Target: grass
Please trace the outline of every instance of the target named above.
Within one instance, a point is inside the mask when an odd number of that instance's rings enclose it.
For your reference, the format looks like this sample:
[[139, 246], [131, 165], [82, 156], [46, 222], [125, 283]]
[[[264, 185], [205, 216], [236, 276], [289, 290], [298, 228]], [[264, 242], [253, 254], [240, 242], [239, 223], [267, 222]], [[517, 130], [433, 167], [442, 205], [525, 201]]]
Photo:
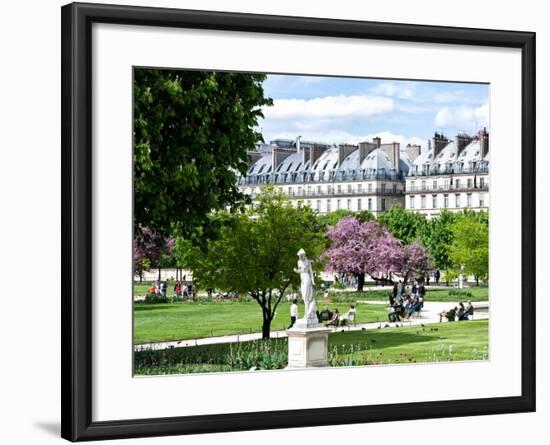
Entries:
[[[253, 301], [234, 302], [230, 301], [208, 301], [201, 300], [194, 302], [184, 302], [160, 304], [134, 304], [134, 344], [207, 337], [234, 334], [243, 334], [261, 331], [261, 310], [259, 305]], [[357, 310], [356, 323], [374, 322], [387, 319], [387, 311], [384, 305], [357, 304]], [[289, 320], [290, 304], [283, 300], [277, 308], [276, 315], [271, 326], [271, 330], [280, 330], [288, 328]], [[329, 303], [330, 310], [337, 307], [342, 314], [348, 311], [349, 303]], [[324, 306], [323, 302], [319, 300], [318, 305], [319, 311]], [[303, 315], [303, 305], [300, 305], [299, 313]]]
[[[472, 301], [488, 301], [488, 287], [484, 287], [480, 286], [461, 289], [452, 288], [438, 289], [427, 289], [425, 301], [443, 302]], [[362, 292], [348, 291], [329, 291], [335, 300], [344, 301], [356, 301], [360, 300], [379, 301], [388, 301], [388, 295], [391, 290], [374, 289]]]
[[[438, 289], [427, 288], [426, 301], [453, 302], [464, 300], [481, 301], [488, 301], [488, 287], [484, 286], [475, 286], [463, 289], [450, 288]], [[345, 302], [351, 302], [359, 300], [387, 301], [389, 290], [385, 290], [374, 288], [364, 292], [344, 291], [336, 291], [332, 289], [329, 292], [333, 295], [335, 299]], [[134, 295], [146, 295], [150, 286], [150, 283], [139, 284], [137, 282], [134, 286]], [[173, 282], [168, 283], [168, 295], [173, 295]], [[322, 297], [322, 291], [318, 291], [318, 296]]]
[[[472, 360], [488, 360], [488, 320], [476, 320], [460, 322], [432, 324], [425, 327], [395, 327], [364, 331], [353, 331], [333, 333], [329, 335], [329, 353], [331, 366], [399, 364]], [[220, 372], [246, 369], [241, 362], [237, 367], [234, 360], [237, 350], [241, 349], [247, 352], [262, 350], [270, 350], [278, 354], [282, 353], [286, 354], [286, 339], [271, 339], [267, 345], [256, 342], [247, 342], [239, 344], [220, 344], [181, 348], [175, 348], [158, 352], [143, 351], [135, 354], [135, 374], [142, 375], [177, 374], [199, 372]], [[271, 369], [284, 368], [284, 361], [278, 360]], [[157, 357], [152, 365], [150, 358], [153, 354]]]

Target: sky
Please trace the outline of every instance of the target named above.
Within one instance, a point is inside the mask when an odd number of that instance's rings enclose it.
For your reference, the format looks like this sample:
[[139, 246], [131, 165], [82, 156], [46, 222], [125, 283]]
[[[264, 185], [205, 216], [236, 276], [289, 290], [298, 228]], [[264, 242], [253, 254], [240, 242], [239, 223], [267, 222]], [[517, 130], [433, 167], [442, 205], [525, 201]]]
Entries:
[[428, 139], [432, 137], [435, 131], [442, 132], [449, 138], [454, 138], [458, 132], [473, 133], [489, 124], [489, 85], [482, 84], [332, 77], [281, 75], [268, 75], [264, 85], [264, 94], [273, 99], [274, 105], [263, 109], [265, 118], [260, 122], [260, 129], [266, 142], [278, 138], [294, 139], [299, 135], [304, 140], [329, 143], [358, 143], [379, 135], [383, 142], [400, 142], [402, 148], [408, 143], [416, 143], [426, 147]]

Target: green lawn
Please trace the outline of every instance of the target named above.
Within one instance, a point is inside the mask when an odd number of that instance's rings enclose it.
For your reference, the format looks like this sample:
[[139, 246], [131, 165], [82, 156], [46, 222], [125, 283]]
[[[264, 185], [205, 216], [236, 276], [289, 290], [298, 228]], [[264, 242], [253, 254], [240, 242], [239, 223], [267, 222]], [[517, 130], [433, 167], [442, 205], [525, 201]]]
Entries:
[[[448, 288], [442, 289], [427, 289], [426, 297], [425, 301], [450, 302], [465, 301], [469, 300], [474, 301], [488, 301], [488, 287], [484, 287], [480, 286], [461, 289]], [[329, 291], [335, 300], [344, 301], [356, 301], [360, 300], [381, 301], [387, 301], [390, 290], [383, 290], [374, 288], [365, 292], [345, 291]]]
[[[462, 289], [449, 288], [441, 289], [427, 289], [426, 301], [454, 302], [463, 300], [484, 301], [488, 301], [488, 287], [484, 286], [474, 287]], [[336, 291], [332, 289], [330, 291], [335, 297], [336, 300], [346, 301], [368, 300], [377, 301], [387, 301], [389, 290], [384, 290], [373, 288], [371, 290], [362, 292]], [[134, 295], [146, 295], [150, 285], [149, 283], [141, 284], [136, 283], [134, 286]], [[168, 283], [168, 295], [173, 295], [173, 282]], [[318, 291], [318, 296], [322, 296], [322, 291]]]
[[339, 358], [351, 357], [367, 364], [374, 364], [468, 360], [488, 358], [488, 320], [476, 320], [472, 321], [450, 322], [427, 324], [424, 328], [416, 326], [409, 327], [387, 328], [365, 331], [355, 331], [331, 334], [329, 338], [329, 348], [338, 354]]
[[[199, 300], [198, 302], [184, 302], [160, 304], [146, 304], [138, 303], [134, 304], [134, 343], [139, 344], [143, 343], [206, 337], [255, 332], [261, 332], [261, 307], [255, 302], [233, 302], [229, 301], [215, 302], [207, 302]], [[357, 323], [383, 321], [387, 320], [387, 311], [384, 305], [357, 304]], [[287, 329], [289, 322], [289, 308], [290, 304], [285, 301], [280, 303], [271, 326], [272, 330]], [[344, 302], [329, 304], [330, 309], [337, 307], [341, 313], [347, 312], [350, 304]], [[323, 306], [323, 302], [319, 301], [318, 306], [320, 311]], [[303, 314], [303, 304], [298, 310]]]
[[[365, 331], [333, 332], [329, 337], [329, 353], [331, 366], [354, 366], [471, 360], [488, 360], [488, 320], [469, 321], [432, 324], [425, 327], [411, 327], [387, 328]], [[286, 367], [287, 339], [272, 339], [268, 342], [246, 342], [239, 344], [220, 344], [183, 348], [175, 348], [165, 351], [143, 351], [135, 354], [135, 373], [143, 375], [173, 374], [199, 372], [219, 372], [249, 369], [252, 363], [259, 369], [278, 369]], [[234, 358], [238, 354], [244, 362], [236, 364]]]

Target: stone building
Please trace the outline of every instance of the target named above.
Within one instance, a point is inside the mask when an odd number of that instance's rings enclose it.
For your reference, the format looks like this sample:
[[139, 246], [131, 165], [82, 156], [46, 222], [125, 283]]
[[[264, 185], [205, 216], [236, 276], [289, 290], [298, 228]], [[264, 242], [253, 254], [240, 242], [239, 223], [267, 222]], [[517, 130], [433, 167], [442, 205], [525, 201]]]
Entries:
[[[350, 144], [329, 145], [315, 142], [279, 139], [257, 147], [257, 150], [250, 153], [251, 164], [246, 176], [239, 178], [239, 188], [254, 199], [263, 186], [270, 184], [286, 195], [293, 204], [308, 205], [321, 214], [341, 209], [346, 209], [354, 211], [369, 210], [375, 214], [385, 211], [398, 203], [405, 207], [405, 177], [408, 173], [411, 165], [407, 152], [402, 152], [398, 143], [383, 143], [378, 137], [369, 142], [362, 142], [356, 145]], [[415, 148], [420, 152], [420, 147]]]
[[412, 166], [406, 179], [406, 209], [423, 213], [430, 217], [439, 214], [442, 208], [454, 211], [460, 211], [467, 208], [475, 210], [488, 209], [489, 205], [489, 137], [488, 132], [484, 129], [474, 136], [463, 134], [457, 135], [454, 141], [447, 139], [444, 135], [436, 133], [430, 142], [428, 149], [412, 160]]

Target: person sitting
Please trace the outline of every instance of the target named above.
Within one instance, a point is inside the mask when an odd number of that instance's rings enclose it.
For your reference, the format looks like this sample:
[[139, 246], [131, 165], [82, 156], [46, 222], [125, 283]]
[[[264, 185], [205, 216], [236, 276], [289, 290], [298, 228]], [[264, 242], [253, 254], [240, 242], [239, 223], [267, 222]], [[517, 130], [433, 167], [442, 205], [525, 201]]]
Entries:
[[340, 321], [339, 319], [341, 325], [346, 325], [350, 323], [355, 321], [356, 313], [355, 305], [351, 303], [350, 308], [346, 314], [340, 317]]
[[414, 298], [411, 302], [410, 306], [407, 312], [407, 318], [409, 319], [417, 312], [419, 312], [422, 306], [422, 301], [418, 298]]
[[335, 308], [329, 321], [325, 322], [325, 326], [338, 326], [339, 322], [339, 312], [337, 308]]
[[457, 307], [455, 307], [448, 310], [445, 310], [438, 314], [439, 316], [439, 320], [440, 324], [442, 322], [442, 318], [445, 317], [449, 322], [454, 321], [456, 317]]
[[391, 307], [391, 309], [388, 315], [388, 318], [390, 322], [396, 322], [401, 321], [401, 317], [403, 316], [404, 306], [395, 300], [394, 303]]
[[331, 320], [333, 314], [329, 310], [327, 306], [325, 306], [321, 312], [319, 312], [318, 316], [319, 322], [326, 322]]
[[328, 301], [330, 298], [330, 294], [328, 290], [329, 289], [325, 290], [324, 294], [323, 295], [323, 299], [324, 301]]
[[465, 308], [463, 303], [461, 302], [459, 303], [458, 316], [458, 321], [464, 321], [468, 320], [468, 313]]

